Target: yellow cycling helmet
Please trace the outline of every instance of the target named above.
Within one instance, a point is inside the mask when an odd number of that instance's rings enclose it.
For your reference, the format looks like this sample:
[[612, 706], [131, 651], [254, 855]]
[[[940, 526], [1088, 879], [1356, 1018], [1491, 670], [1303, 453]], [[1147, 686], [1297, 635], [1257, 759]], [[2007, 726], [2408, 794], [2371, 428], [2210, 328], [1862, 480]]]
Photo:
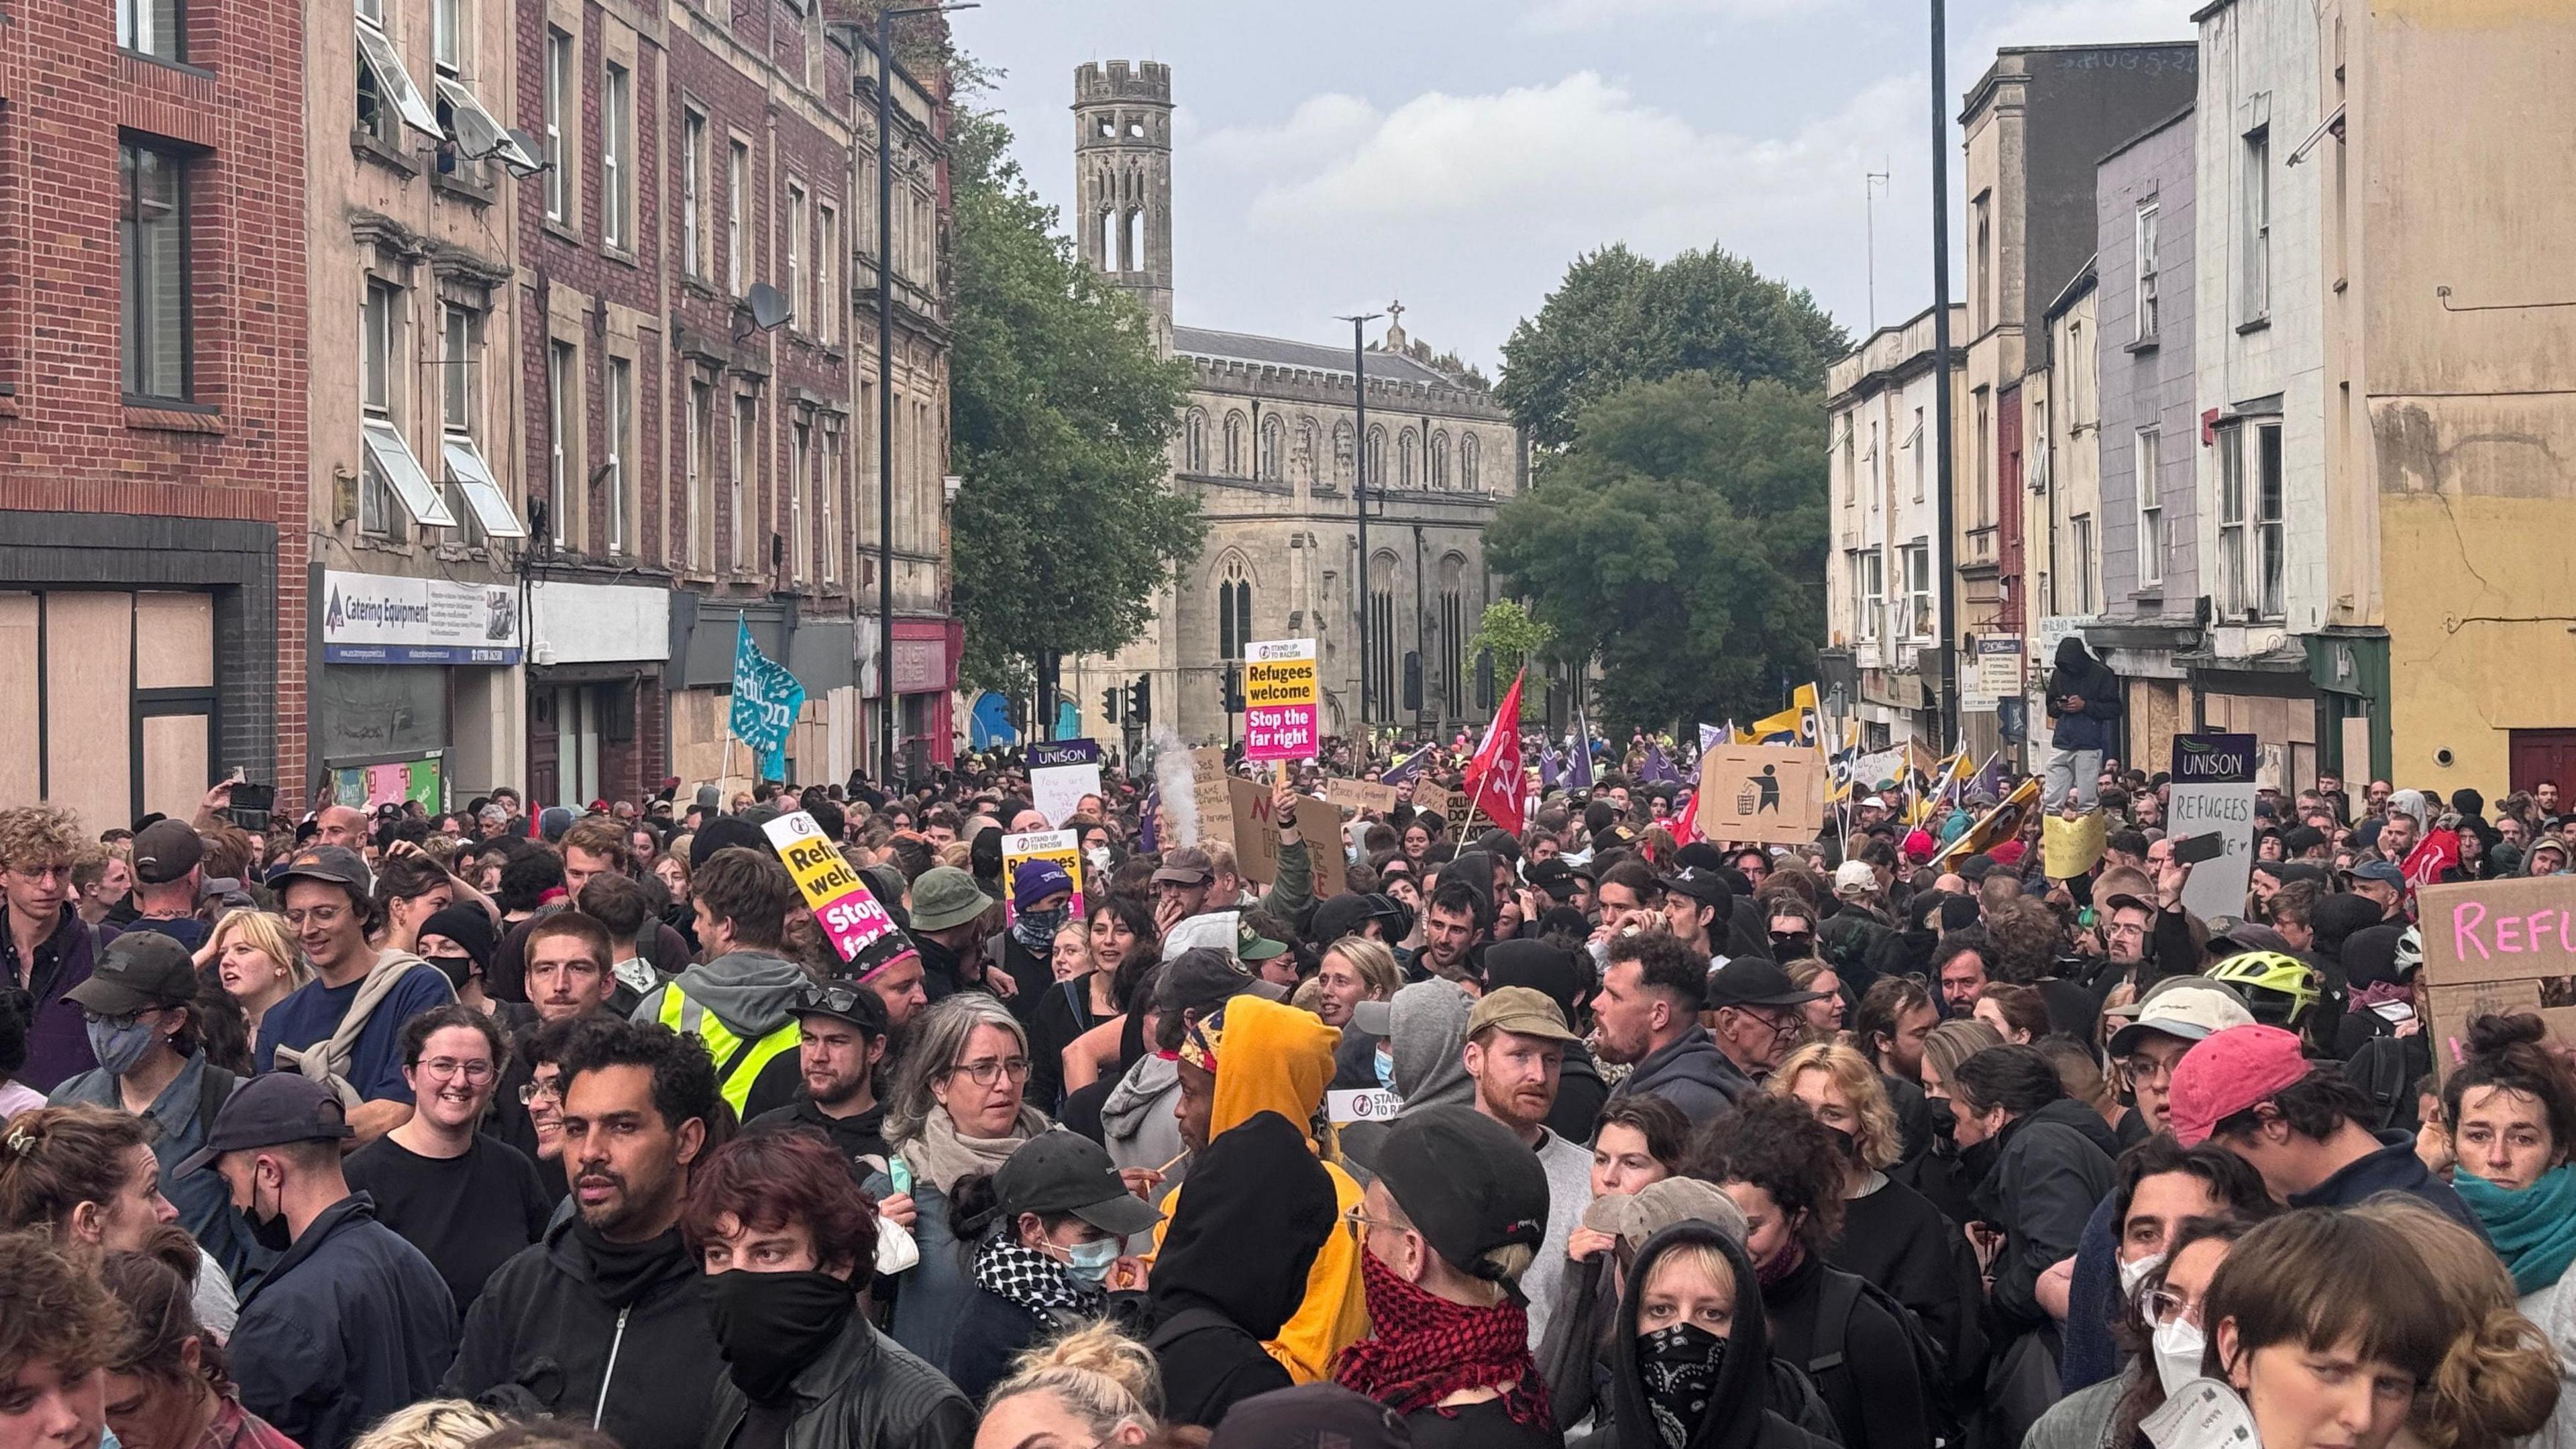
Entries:
[[[2284, 1025], [2299, 1018], [2323, 995], [2323, 974], [2308, 962], [2282, 952], [2250, 951], [2233, 955], [2213, 965], [2204, 975], [2209, 979], [2231, 985], [2246, 993], [2249, 1005], [2259, 1020]], [[2257, 991], [2289, 1000], [2289, 1009], [2276, 1020], [2264, 1008], [2268, 1000], [2250, 994]]]

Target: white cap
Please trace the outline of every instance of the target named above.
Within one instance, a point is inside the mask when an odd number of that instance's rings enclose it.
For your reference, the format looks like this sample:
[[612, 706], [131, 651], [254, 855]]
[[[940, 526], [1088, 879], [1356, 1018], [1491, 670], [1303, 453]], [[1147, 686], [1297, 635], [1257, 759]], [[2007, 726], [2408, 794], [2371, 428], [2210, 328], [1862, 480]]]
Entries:
[[1837, 897], [1874, 894], [1878, 887], [1876, 872], [1866, 861], [1846, 860], [1837, 867], [1834, 876], [1834, 892]]
[[2117, 1031], [2108, 1047], [2113, 1056], [2125, 1056], [2145, 1033], [2155, 1033], [2196, 1042], [2225, 1029], [2255, 1024], [2255, 1019], [2241, 999], [2222, 986], [2181, 977], [2159, 985], [2142, 1004], [2135, 1021]]

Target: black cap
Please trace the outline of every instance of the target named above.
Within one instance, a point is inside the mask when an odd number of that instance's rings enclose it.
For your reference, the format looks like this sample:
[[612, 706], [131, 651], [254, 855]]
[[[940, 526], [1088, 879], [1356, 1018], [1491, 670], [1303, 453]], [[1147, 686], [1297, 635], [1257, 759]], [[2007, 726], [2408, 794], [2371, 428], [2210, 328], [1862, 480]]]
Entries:
[[316, 880], [343, 886], [362, 898], [372, 891], [372, 876], [362, 857], [345, 846], [322, 844], [299, 849], [271, 876], [270, 885], [282, 894], [287, 884], [298, 878]]
[[135, 879], [150, 886], [180, 881], [203, 860], [204, 840], [188, 822], [166, 818], [149, 825], [132, 838], [131, 861]]
[[887, 1038], [891, 1030], [890, 1016], [883, 1001], [874, 990], [841, 982], [810, 981], [801, 986], [793, 1014], [799, 1017], [822, 1016], [841, 1021], [859, 1030], [867, 1041]]
[[1669, 892], [1677, 892], [1723, 913], [1729, 909], [1734, 893], [1728, 883], [1713, 869], [1691, 866], [1663, 879], [1662, 885]]
[[422, 921], [416, 940], [436, 936], [455, 942], [478, 967], [490, 970], [497, 943], [490, 916], [479, 905], [448, 905]]
[[1534, 1154], [1507, 1127], [1467, 1106], [1440, 1106], [1405, 1112], [1395, 1120], [1379, 1153], [1379, 1176], [1401, 1209], [1434, 1250], [1453, 1267], [1481, 1276], [1485, 1254], [1513, 1244], [1536, 1249], [1542, 1240], [1550, 1199], [1548, 1181]]
[[1778, 963], [1764, 957], [1748, 955], [1731, 958], [1726, 965], [1711, 973], [1705, 998], [1706, 1009], [1755, 1006], [1788, 1008], [1821, 999], [1824, 993], [1800, 990]]
[[1195, 1009], [1203, 1016], [1236, 995], [1251, 992], [1272, 1000], [1285, 999], [1285, 990], [1247, 969], [1225, 952], [1207, 947], [1185, 949], [1163, 965], [1154, 991], [1157, 1010], [1167, 1013]]
[[173, 938], [152, 930], [130, 930], [108, 943], [91, 975], [66, 993], [62, 999], [101, 1017], [124, 1017], [149, 1009], [189, 1005], [196, 996], [198, 983], [191, 954]]
[[768, 838], [757, 825], [737, 816], [718, 816], [704, 822], [691, 841], [689, 866], [693, 873], [719, 850], [731, 847], [742, 847], [764, 852], [770, 849]]
[[1058, 1129], [1036, 1135], [1013, 1151], [994, 1178], [999, 1208], [1014, 1217], [1025, 1211], [1045, 1217], [1068, 1213], [1113, 1236], [1125, 1238], [1149, 1232], [1163, 1215], [1130, 1191], [1103, 1147], [1075, 1132]]
[[327, 1085], [295, 1072], [279, 1071], [258, 1075], [235, 1091], [218, 1113], [204, 1146], [175, 1169], [174, 1178], [185, 1176], [212, 1164], [225, 1153], [300, 1142], [347, 1139], [353, 1135], [341, 1103]]
[[1349, 1388], [1327, 1381], [1268, 1391], [1237, 1401], [1207, 1441], [1207, 1449], [1410, 1449], [1412, 1441], [1407, 1420], [1389, 1406]]

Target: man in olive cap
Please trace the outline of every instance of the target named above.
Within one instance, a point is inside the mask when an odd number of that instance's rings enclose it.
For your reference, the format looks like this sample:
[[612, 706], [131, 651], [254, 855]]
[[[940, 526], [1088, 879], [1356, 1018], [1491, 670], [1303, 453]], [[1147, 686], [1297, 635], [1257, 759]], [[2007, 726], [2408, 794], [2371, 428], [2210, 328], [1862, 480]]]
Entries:
[[1475, 1110], [1505, 1127], [1536, 1157], [1546, 1176], [1550, 1193], [1546, 1235], [1524, 1281], [1529, 1300], [1529, 1340], [1533, 1350], [1541, 1342], [1565, 1262], [1565, 1243], [1590, 1198], [1592, 1155], [1588, 1148], [1557, 1136], [1544, 1125], [1555, 1104], [1565, 1052], [1581, 1043], [1554, 1001], [1530, 986], [1504, 986], [1480, 998], [1469, 1015], [1462, 1064], [1475, 1085]]
[[923, 991], [931, 1003], [966, 989], [981, 989], [1008, 1002], [1017, 995], [1017, 984], [1006, 971], [993, 969], [984, 947], [1002, 914], [998, 902], [984, 891], [970, 871], [941, 865], [923, 873], [911, 885], [910, 934], [920, 952]]

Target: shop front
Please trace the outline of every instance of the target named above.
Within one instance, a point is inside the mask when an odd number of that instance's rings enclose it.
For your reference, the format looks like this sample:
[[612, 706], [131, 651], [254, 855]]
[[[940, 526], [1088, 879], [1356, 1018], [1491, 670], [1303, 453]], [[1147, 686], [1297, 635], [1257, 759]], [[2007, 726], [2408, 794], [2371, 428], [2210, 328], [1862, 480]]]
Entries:
[[784, 749], [787, 779], [799, 783], [823, 783], [844, 777], [860, 746], [864, 712], [858, 689], [856, 631], [850, 616], [806, 616], [794, 600], [764, 595], [733, 600], [677, 591], [669, 596], [669, 658], [660, 675], [668, 702], [666, 774], [679, 776], [685, 786], [718, 782], [729, 792], [751, 788], [755, 763], [728, 731], [737, 630], [747, 628], [764, 657], [786, 665], [805, 690], [805, 703]]
[[527, 675], [527, 772], [530, 803], [581, 807], [597, 799], [643, 802], [668, 772], [663, 679], [672, 650], [670, 589], [540, 580], [529, 587], [530, 660]]
[[316, 569], [313, 613], [318, 644], [309, 711], [314, 774], [337, 802], [362, 807], [414, 799], [431, 811], [454, 808], [472, 796], [501, 785], [525, 786], [521, 678], [525, 638], [524, 601], [517, 585]]

